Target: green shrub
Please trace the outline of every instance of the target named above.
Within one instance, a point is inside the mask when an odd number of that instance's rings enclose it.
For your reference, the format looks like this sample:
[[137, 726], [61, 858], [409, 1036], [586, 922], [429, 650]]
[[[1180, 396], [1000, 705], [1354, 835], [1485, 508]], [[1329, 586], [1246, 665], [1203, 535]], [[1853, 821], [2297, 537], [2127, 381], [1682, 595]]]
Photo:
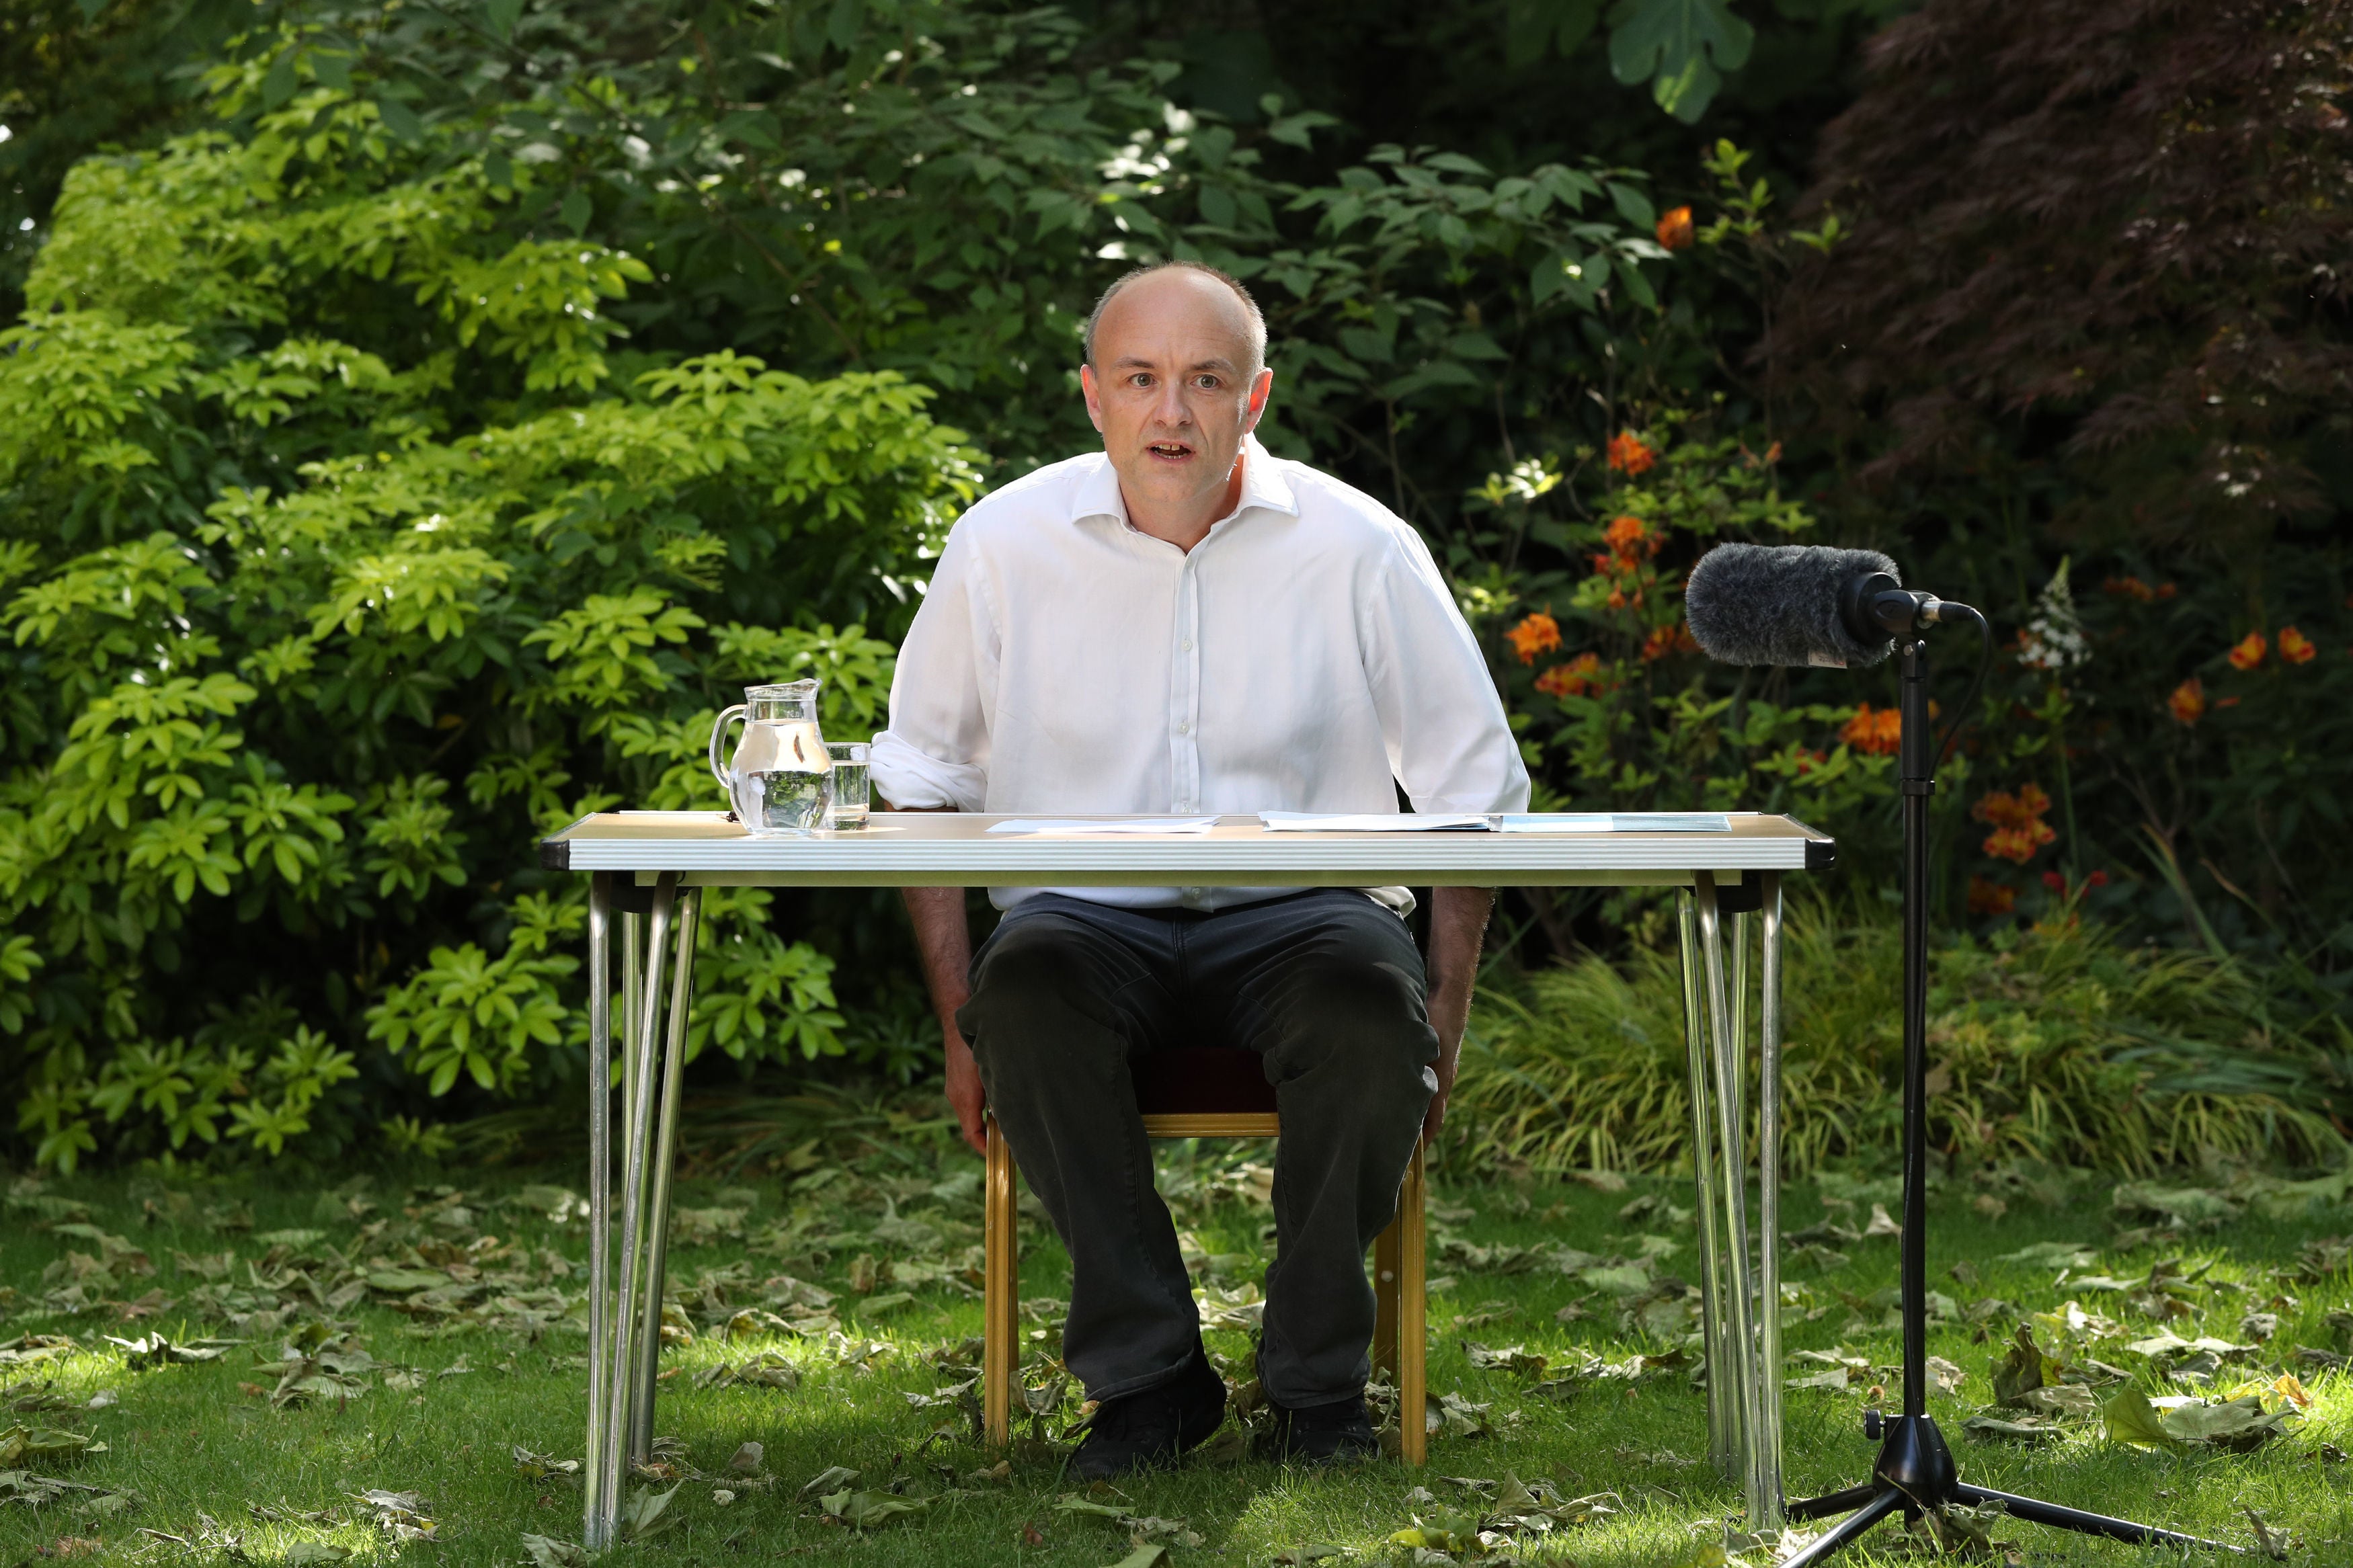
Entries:
[[[2248, 969], [2199, 954], [2122, 946], [2107, 930], [2076, 920], [1945, 945], [1933, 955], [1930, 1033], [1931, 1141], [1963, 1167], [2024, 1160], [2136, 1173], [2219, 1159], [2306, 1160], [2342, 1153], [2305, 1040], [2272, 1019], [2273, 1002]], [[1658, 1170], [1688, 1159], [1689, 1113], [1680, 968], [1672, 947], [1645, 947], [1620, 965], [1594, 956], [1484, 993], [1465, 1045], [1453, 1115], [1472, 1158], [1554, 1171], [1582, 1167]], [[1899, 1140], [1900, 931], [1888, 918], [1842, 919], [1825, 904], [1795, 903], [1785, 933], [1785, 1168], [1799, 1176], [1850, 1156], [1890, 1159]]]
[[[885, 373], [810, 382], [729, 352], [621, 363], [609, 307], [652, 275], [627, 252], [536, 226], [537, 163], [480, 153], [463, 124], [388, 135], [377, 103], [322, 79], [243, 123], [72, 172], [18, 326], [0, 334], [0, 620], [8, 668], [0, 735], [0, 1012], [20, 1131], [39, 1163], [69, 1169], [90, 1152], [183, 1154], [227, 1141], [271, 1155], [303, 1139], [322, 1152], [423, 1096], [541, 1094], [579, 1071], [581, 884], [534, 869], [533, 836], [594, 808], [720, 805], [702, 759], [714, 712], [743, 682], [820, 675], [829, 726], [869, 734], [887, 693], [892, 652], [860, 620], [904, 615], [900, 590], [972, 488], [966, 451], [923, 413], [927, 393]], [[772, 930], [766, 892], [713, 891], [689, 1046], [752, 1062], [841, 1052], [829, 958]], [[235, 69], [215, 73], [223, 114], [238, 113], [252, 88]]]

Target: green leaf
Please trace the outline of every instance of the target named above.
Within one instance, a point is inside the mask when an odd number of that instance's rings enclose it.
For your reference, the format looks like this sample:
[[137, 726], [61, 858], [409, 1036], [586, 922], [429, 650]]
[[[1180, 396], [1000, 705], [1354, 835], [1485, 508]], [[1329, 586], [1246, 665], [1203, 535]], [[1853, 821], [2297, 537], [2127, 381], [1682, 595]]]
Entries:
[[491, 31], [502, 41], [511, 37], [519, 20], [524, 0], [486, 0], [485, 8], [486, 22]]
[[384, 97], [376, 100], [379, 118], [388, 132], [405, 142], [414, 143], [423, 140], [424, 125], [413, 109], [397, 99]]
[[1696, 121], [1721, 86], [1721, 71], [1738, 69], [1747, 60], [1755, 39], [1754, 28], [1732, 14], [1726, 0], [1636, 0], [1620, 9], [1609, 40], [1611, 68], [1616, 79], [1629, 86], [1651, 79], [1659, 106], [1686, 123]]
[[586, 192], [576, 188], [567, 193], [561, 205], [560, 216], [563, 222], [576, 236], [584, 232], [593, 214], [593, 203]]
[[1593, 31], [1600, 17], [1602, 0], [1510, 0], [1506, 7], [1506, 60], [1514, 70], [1535, 64], [1550, 46], [1564, 58], [1573, 53]]
[[2106, 1436], [2112, 1440], [2149, 1447], [2170, 1447], [2176, 1440], [2147, 1397], [2139, 1389], [2126, 1385], [2108, 1399], [2101, 1407]]
[[827, 37], [835, 47], [847, 52], [855, 46], [865, 15], [865, 0], [834, 0], [827, 24]]
[[281, 53], [264, 76], [261, 85], [261, 96], [266, 108], [274, 110], [281, 106], [292, 97], [299, 85], [295, 63], [295, 51], [290, 48]]

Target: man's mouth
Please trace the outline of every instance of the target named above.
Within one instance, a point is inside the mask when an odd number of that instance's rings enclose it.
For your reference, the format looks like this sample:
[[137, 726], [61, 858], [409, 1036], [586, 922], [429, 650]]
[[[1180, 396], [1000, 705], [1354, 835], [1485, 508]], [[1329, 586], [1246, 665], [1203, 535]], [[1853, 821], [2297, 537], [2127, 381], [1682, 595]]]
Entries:
[[1147, 444], [1146, 450], [1150, 456], [1164, 461], [1179, 462], [1189, 459], [1194, 454], [1194, 448], [1185, 443], [1174, 441], [1156, 441]]

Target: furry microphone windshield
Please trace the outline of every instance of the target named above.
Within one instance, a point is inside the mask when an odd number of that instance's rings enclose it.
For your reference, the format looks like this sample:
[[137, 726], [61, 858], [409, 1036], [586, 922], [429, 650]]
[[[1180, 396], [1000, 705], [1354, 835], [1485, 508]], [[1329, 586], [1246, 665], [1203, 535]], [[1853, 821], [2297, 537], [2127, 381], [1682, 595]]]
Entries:
[[1731, 542], [1711, 550], [1691, 571], [1685, 587], [1685, 615], [1693, 636], [1711, 659], [1738, 665], [1849, 667], [1874, 664], [1886, 657], [1893, 644], [1883, 635], [1867, 642], [1858, 637], [1841, 616], [1841, 591], [1860, 577], [1882, 573], [1900, 586], [1895, 563], [1878, 552], [1819, 546], [1766, 546]]

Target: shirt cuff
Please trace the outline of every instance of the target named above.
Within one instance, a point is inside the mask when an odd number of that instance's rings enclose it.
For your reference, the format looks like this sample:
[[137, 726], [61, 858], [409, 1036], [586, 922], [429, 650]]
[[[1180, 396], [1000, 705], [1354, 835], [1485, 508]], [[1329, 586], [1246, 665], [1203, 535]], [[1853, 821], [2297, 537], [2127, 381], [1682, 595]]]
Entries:
[[987, 773], [980, 766], [940, 761], [887, 729], [874, 735], [871, 761], [872, 788], [893, 807], [912, 809], [949, 809], [976, 812], [985, 809]]

